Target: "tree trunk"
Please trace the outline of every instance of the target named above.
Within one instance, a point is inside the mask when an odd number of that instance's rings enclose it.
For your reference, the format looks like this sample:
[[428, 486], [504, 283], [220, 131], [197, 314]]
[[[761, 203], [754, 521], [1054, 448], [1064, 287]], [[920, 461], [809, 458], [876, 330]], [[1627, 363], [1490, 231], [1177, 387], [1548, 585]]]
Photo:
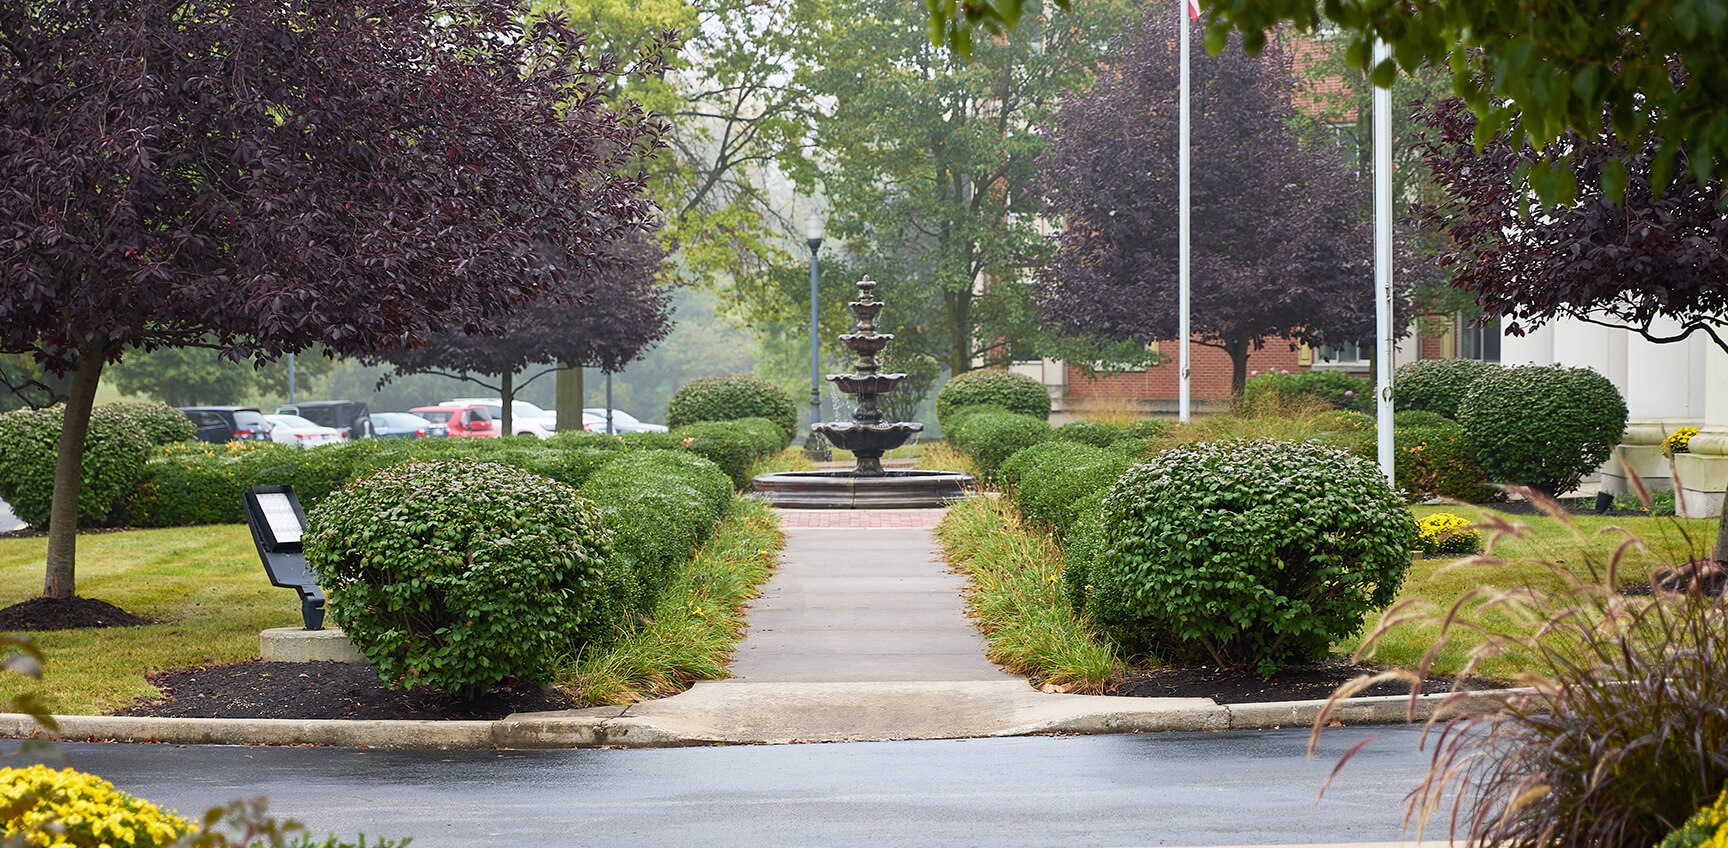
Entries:
[[509, 436], [514, 435], [513, 424], [514, 420], [513, 405], [515, 391], [514, 382], [514, 374], [507, 372], [501, 376], [500, 393], [502, 415], [501, 428], [502, 426], [501, 436]]
[[106, 358], [106, 345], [92, 345], [80, 350], [68, 397], [58, 444], [50, 518], [43, 597], [67, 601], [75, 595], [75, 549], [85, 441], [101, 372]]
[[555, 378], [555, 408], [557, 412], [557, 432], [581, 431], [583, 419], [582, 411], [584, 390], [583, 385], [583, 370], [581, 366], [560, 362]]
[[1239, 404], [1244, 399], [1250, 345], [1248, 339], [1226, 338], [1223, 346], [1232, 362], [1231, 386], [1232, 401]]
[[972, 296], [970, 291], [960, 292], [951, 291], [945, 293], [949, 341], [949, 350], [948, 357], [951, 376], [960, 374], [972, 369], [972, 340], [969, 314]]

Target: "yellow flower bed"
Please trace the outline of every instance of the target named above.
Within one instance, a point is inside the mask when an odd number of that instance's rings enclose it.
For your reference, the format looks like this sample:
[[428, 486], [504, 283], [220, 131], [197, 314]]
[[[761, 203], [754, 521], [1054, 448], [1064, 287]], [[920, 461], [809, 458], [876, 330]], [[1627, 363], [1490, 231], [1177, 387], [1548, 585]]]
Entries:
[[23, 846], [95, 848], [100, 845], [115, 848], [153, 848], [171, 843], [193, 828], [190, 822], [171, 811], [165, 811], [148, 802], [119, 791], [102, 778], [68, 768], [58, 771], [39, 765], [22, 768], [0, 768], [0, 815], [0, 837], [22, 837]]
[[1688, 445], [1691, 438], [1699, 433], [1699, 427], [1683, 427], [1668, 436], [1664, 442], [1664, 453], [1671, 456], [1675, 454], [1688, 452]]
[[1469, 520], [1454, 514], [1441, 512], [1432, 514], [1418, 521], [1416, 547], [1426, 553], [1435, 554], [1466, 554], [1478, 552], [1481, 545], [1480, 533], [1470, 526]]
[[1725, 789], [1713, 805], [1704, 808], [1661, 842], [1658, 848], [1728, 848], [1728, 789]]

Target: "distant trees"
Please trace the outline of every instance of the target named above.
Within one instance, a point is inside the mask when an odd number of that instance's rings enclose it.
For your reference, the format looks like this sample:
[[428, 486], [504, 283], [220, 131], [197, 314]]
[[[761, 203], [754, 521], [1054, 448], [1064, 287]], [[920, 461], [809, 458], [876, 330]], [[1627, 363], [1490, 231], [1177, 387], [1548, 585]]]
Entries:
[[[660, 341], [670, 331], [670, 288], [653, 284], [663, 256], [659, 248], [642, 239], [621, 245], [615, 262], [586, 277], [569, 276], [557, 291], [470, 329], [448, 328], [437, 331], [412, 347], [384, 352], [378, 359], [394, 365], [398, 374], [427, 373], [460, 378], [497, 392], [502, 402], [503, 434], [513, 433], [513, 402], [517, 391], [566, 362], [616, 373]], [[549, 366], [518, 384], [514, 377], [530, 365], [543, 364]], [[580, 430], [580, 409], [564, 410], [559, 415], [574, 416]]]
[[[1232, 358], [1232, 392], [1239, 397], [1245, 387], [1248, 354], [1276, 336], [1316, 345], [1366, 341], [1374, 335], [1374, 307], [1369, 232], [1364, 218], [1366, 189], [1344, 164], [1346, 152], [1299, 137], [1293, 126], [1291, 59], [1273, 45], [1257, 60], [1232, 50], [1211, 58], [1196, 48], [1192, 60], [1192, 327], [1202, 344], [1220, 348]], [[1065, 332], [1148, 342], [1178, 337], [1178, 60], [1175, 24], [1160, 10], [1121, 38], [1114, 72], [1064, 105], [1048, 133], [1049, 151], [1041, 162], [1045, 181], [1045, 216], [1062, 224], [1056, 255], [1042, 270], [1040, 299], [1045, 317]]]
[[879, 280], [878, 296], [890, 304], [884, 315], [897, 326], [893, 356], [926, 356], [956, 374], [972, 369], [975, 361], [1000, 362], [1032, 354], [1021, 345], [1033, 325], [1029, 286], [1019, 285], [1046, 246], [1037, 216], [1039, 173], [1034, 163], [1046, 144], [1036, 127], [1049, 119], [1064, 90], [1086, 87], [1105, 56], [1108, 40], [1129, 17], [1128, 4], [1099, 0], [1069, 16], [1028, 15], [1011, 37], [979, 44], [969, 61], [931, 44], [924, 33], [907, 25], [924, 15], [925, 5], [909, 0], [866, 0], [838, 5], [823, 30], [824, 43], [833, 45], [806, 79], [811, 96], [834, 105], [815, 120], [814, 150], [794, 173], [801, 187], [821, 189], [831, 203], [827, 235], [847, 246], [849, 271]]
[[72, 375], [56, 473], [44, 595], [67, 599], [74, 591], [76, 505], [85, 432], [102, 367], [139, 348], [209, 343], [237, 359], [268, 359], [319, 343], [338, 355], [358, 355], [427, 335], [434, 327], [475, 322], [555, 289], [564, 274], [586, 275], [652, 214], [636, 164], [653, 151], [662, 127], [633, 104], [610, 96], [617, 63], [585, 52], [581, 35], [506, 0], [365, 0], [327, 5], [191, 0], [92, 0], [81, 3], [8, 4], [0, 16], [0, 280], [0, 353], [29, 353], [47, 372]]

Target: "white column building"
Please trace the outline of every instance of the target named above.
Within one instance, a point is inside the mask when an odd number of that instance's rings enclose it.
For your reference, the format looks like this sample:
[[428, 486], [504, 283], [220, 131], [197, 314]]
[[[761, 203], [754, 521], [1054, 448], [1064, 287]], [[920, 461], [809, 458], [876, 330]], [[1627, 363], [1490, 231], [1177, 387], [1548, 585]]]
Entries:
[[[1520, 337], [1507, 336], [1501, 340], [1501, 363], [1507, 365], [1528, 364], [1588, 367], [1609, 378], [1620, 390], [1629, 408], [1629, 425], [1616, 456], [1601, 468], [1603, 490], [1619, 493], [1630, 489], [1630, 473], [1637, 473], [1652, 490], [1678, 489], [1677, 504], [1686, 516], [1719, 515], [1728, 485], [1728, 356], [1707, 337], [1696, 334], [1683, 342], [1658, 344], [1628, 332], [1564, 318]], [[1699, 427], [1701, 432], [1690, 441], [1687, 452], [1670, 459], [1661, 452], [1665, 437], [1681, 427]]]

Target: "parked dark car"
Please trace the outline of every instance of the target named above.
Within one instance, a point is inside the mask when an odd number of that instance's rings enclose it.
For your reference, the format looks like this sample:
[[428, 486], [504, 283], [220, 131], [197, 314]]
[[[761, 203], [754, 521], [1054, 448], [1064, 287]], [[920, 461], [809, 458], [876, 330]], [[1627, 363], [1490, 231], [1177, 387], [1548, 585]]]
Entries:
[[189, 418], [196, 428], [195, 438], [201, 441], [214, 442], [270, 440], [270, 428], [260, 409], [252, 407], [225, 406], [179, 408], [181, 412]]
[[[371, 415], [375, 438], [391, 438], [408, 439], [425, 438], [434, 434], [434, 425], [423, 417], [410, 413], [388, 412], [379, 412]], [[444, 435], [444, 428], [439, 426], [437, 434]]]
[[346, 401], [321, 401], [278, 406], [276, 413], [298, 415], [321, 425], [337, 429], [345, 440], [373, 437], [374, 433], [368, 405], [362, 402]]

